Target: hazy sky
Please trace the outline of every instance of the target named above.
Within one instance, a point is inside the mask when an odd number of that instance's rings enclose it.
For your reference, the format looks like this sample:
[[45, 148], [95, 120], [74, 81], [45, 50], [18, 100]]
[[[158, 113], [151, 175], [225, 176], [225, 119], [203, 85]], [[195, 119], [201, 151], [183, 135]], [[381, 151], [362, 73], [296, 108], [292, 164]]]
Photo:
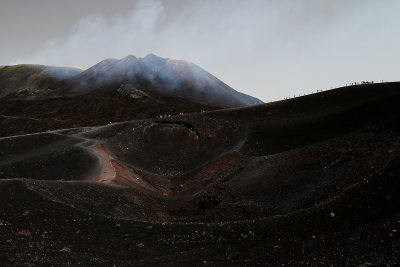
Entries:
[[267, 101], [344, 85], [351, 82], [364, 80], [387, 81], [400, 80], [400, 1], [394, 0], [244, 0], [143, 0], [139, 1], [111, 0], [0, 0], [0, 33], [1, 39], [0, 64], [32, 63], [87, 68], [105, 58], [121, 58], [130, 54], [141, 57], [151, 53], [164, 57], [185, 59], [198, 65], [216, 76], [235, 89]]

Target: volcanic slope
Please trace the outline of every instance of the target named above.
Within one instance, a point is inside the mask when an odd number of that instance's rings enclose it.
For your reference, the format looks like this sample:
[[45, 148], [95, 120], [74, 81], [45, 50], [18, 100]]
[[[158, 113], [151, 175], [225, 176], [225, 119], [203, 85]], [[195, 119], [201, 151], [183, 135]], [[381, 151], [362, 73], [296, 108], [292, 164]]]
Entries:
[[82, 70], [76, 68], [60, 67], [56, 67], [40, 65], [20, 64], [21, 65], [7, 66], [0, 66], [0, 99], [14, 99], [17, 95], [19, 99], [35, 99], [49, 95], [66, 85], [67, 80], [79, 74]]
[[165, 117], [196, 112], [215, 110], [221, 108], [195, 103], [182, 98], [176, 97], [138, 98], [133, 98], [125, 96], [105, 96], [88, 95], [79, 97], [30, 100], [10, 100], [8, 101], [0, 100], [0, 137], [55, 130], [66, 128], [89, 126], [98, 126], [118, 122], [147, 119], [158, 117]]
[[68, 265], [84, 264], [111, 265], [166, 265], [199, 264], [226, 265], [303, 264], [324, 265], [397, 264], [400, 247], [398, 233], [400, 219], [399, 200], [400, 134], [400, 83], [387, 83], [347, 87], [293, 99], [249, 107], [190, 114], [172, 117], [114, 123], [104, 126], [66, 129], [26, 135], [0, 138], [0, 221], [3, 259], [9, 265], [29, 263], [49, 265], [62, 262]]

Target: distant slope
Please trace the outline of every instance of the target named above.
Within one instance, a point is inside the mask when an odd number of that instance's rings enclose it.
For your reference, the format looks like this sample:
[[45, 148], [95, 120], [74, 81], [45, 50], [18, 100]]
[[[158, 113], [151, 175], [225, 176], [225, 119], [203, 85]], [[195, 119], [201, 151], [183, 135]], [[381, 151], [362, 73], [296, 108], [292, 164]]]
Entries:
[[47, 95], [49, 91], [53, 91], [64, 85], [63, 84], [63, 80], [68, 79], [80, 73], [82, 70], [76, 68], [62, 67], [55, 67], [39, 65], [20, 64], [22, 65], [6, 66], [0, 67], [0, 98], [20, 98], [27, 99], [38, 98], [44, 95]]
[[85, 96], [70, 98], [61, 98], [30, 100], [16, 100], [8, 101], [0, 100], [0, 137], [38, 132], [74, 127], [95, 126], [107, 124], [111, 122], [120, 122], [134, 120], [140, 120], [158, 117], [174, 116], [183, 113], [189, 113], [219, 109], [215, 107], [203, 105], [180, 98], [175, 97], [145, 98], [140, 99], [123, 96], [99, 96], [87, 95]]

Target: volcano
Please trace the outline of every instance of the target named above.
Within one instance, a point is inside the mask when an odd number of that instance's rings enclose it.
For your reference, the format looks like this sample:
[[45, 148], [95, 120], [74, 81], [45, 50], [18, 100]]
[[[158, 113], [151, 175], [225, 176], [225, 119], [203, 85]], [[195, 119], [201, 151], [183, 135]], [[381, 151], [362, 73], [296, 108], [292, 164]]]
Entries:
[[[398, 233], [400, 218], [399, 200], [400, 178], [400, 83], [366, 84], [339, 88], [288, 100], [235, 108], [221, 108], [253, 103], [253, 98], [244, 97], [193, 64], [149, 55], [141, 60], [132, 56], [119, 60], [106, 60], [88, 69], [63, 78], [53, 76], [46, 71], [43, 85], [25, 95], [18, 90], [7, 89], [7, 96], [0, 101], [0, 238], [0, 258], [4, 266], [39, 265], [90, 265], [120, 266], [135, 265], [281, 265], [397, 265], [400, 248]], [[216, 101], [221, 95], [229, 96], [227, 102]], [[42, 89], [51, 84], [55, 90]], [[29, 83], [22, 79], [19, 84]]]
[[150, 54], [143, 58], [137, 58], [134, 56], [128, 56], [120, 60], [108, 59], [101, 62], [74, 77], [74, 88], [73, 92], [96, 92], [109, 93], [117, 88], [122, 84], [129, 84], [133, 89], [139, 90], [153, 96], [178, 96], [187, 99], [191, 101], [214, 106], [229, 107], [234, 107], [258, 104], [263, 103], [255, 98], [236, 91], [209, 73], [194, 64], [181, 60], [167, 59], [158, 57], [152, 54]]
[[[31, 65], [8, 66], [0, 69], [0, 75], [3, 89], [0, 97], [10, 100], [21, 99], [42, 99], [62, 97], [73, 97], [85, 95], [108, 96], [120, 95], [137, 96], [166, 97], [178, 97], [201, 104], [218, 107], [237, 107], [263, 103], [258, 99], [236, 91], [209, 73], [192, 63], [186, 61], [162, 58], [150, 54], [143, 58], [137, 58], [131, 55], [119, 60], [115, 59], [106, 59], [84, 71], [76, 69]], [[121, 86], [131, 88], [127, 90], [119, 90]]]

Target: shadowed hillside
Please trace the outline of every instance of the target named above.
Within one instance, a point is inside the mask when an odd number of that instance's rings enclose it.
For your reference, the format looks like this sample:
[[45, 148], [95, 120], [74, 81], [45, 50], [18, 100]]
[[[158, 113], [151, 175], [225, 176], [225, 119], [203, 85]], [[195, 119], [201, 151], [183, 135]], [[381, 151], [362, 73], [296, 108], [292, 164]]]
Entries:
[[38, 98], [53, 92], [62, 87], [65, 86], [65, 81], [80, 73], [82, 70], [74, 68], [55, 67], [39, 65], [29, 65], [21, 64], [23, 65], [5, 66], [0, 67], [0, 99], [5, 98], [12, 98], [15, 96], [19, 96], [19, 98], [30, 99]]
[[182, 113], [188, 113], [219, 109], [218, 108], [191, 102], [181, 98], [162, 97], [156, 98], [133, 98], [122, 96], [90, 96], [86, 96], [71, 98], [56, 98], [49, 100], [18, 100], [8, 101], [0, 100], [0, 137], [5, 136], [39, 132], [73, 127], [96, 126], [107, 124], [114, 122], [120, 122], [132, 120], [137, 120], [178, 115]]

